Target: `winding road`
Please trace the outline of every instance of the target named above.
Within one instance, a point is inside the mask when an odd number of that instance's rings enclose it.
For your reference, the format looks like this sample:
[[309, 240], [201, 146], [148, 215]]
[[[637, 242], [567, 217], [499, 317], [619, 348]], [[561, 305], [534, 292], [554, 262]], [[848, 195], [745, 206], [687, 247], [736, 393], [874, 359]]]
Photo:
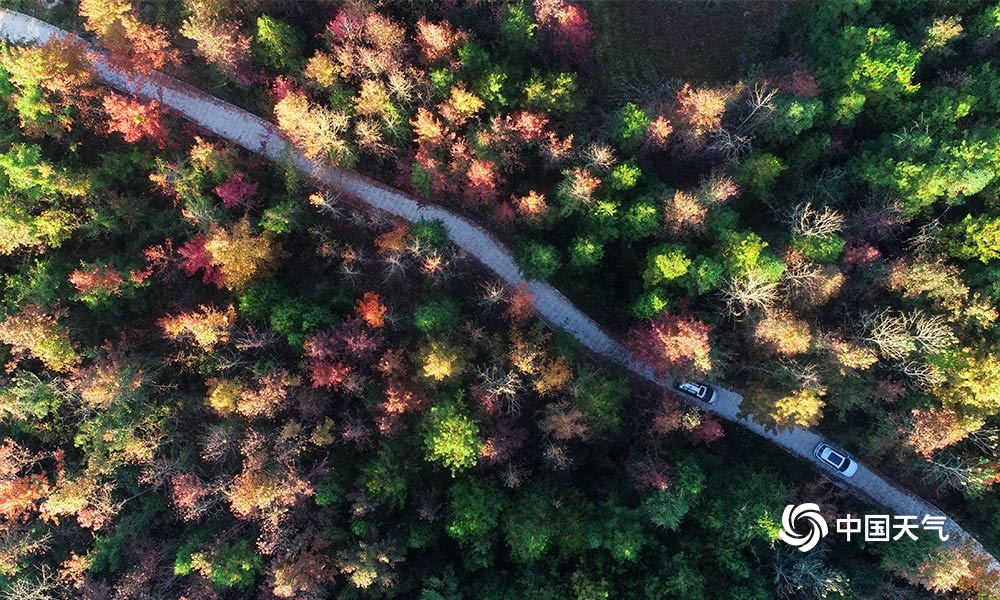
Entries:
[[[516, 265], [510, 251], [484, 229], [464, 218], [440, 207], [420, 203], [401, 192], [356, 173], [308, 159], [288, 142], [275, 125], [253, 114], [215, 98], [188, 84], [158, 72], [139, 78], [126, 76], [96, 58], [94, 65], [97, 77], [109, 86], [145, 99], [154, 99], [198, 125], [255, 153], [273, 160], [291, 164], [321, 184], [407, 221], [441, 220], [455, 243], [512, 286], [524, 284], [533, 296], [538, 313], [552, 326], [565, 330], [591, 351], [620, 363], [636, 375], [664, 388], [671, 388], [672, 381], [656, 377], [648, 365], [632, 360], [623, 346], [548, 283], [525, 279]], [[895, 485], [862, 464], [853, 477], [845, 478], [821, 465], [813, 454], [815, 447], [825, 439], [809, 430], [795, 427], [777, 432], [768, 430], [753, 420], [737, 416], [742, 397], [733, 391], [717, 386], [717, 399], [710, 405], [690, 399], [693, 404], [752, 431], [780, 446], [792, 454], [815, 465], [829, 477], [865, 500], [882, 506], [894, 515], [945, 515], [940, 509]], [[0, 8], [0, 38], [15, 43], [41, 44], [51, 38], [65, 36], [67, 32], [27, 15]], [[949, 518], [944, 527], [950, 543], [967, 543], [989, 563], [988, 569], [1000, 573], [1000, 564], [977, 540]], [[926, 530], [921, 535], [936, 535]]]

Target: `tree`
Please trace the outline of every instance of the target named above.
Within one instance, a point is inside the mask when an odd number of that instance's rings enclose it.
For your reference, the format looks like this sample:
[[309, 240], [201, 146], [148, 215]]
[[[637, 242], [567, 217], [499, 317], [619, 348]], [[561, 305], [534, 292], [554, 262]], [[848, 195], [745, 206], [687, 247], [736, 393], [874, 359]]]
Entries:
[[351, 164], [353, 158], [353, 151], [343, 135], [349, 126], [349, 118], [346, 113], [332, 110], [311, 103], [304, 92], [297, 90], [291, 90], [275, 104], [274, 110], [279, 126], [292, 142], [302, 150], [308, 158], [330, 160], [339, 165]]
[[85, 219], [63, 208], [71, 200], [85, 197], [89, 190], [89, 181], [85, 178], [56, 167], [42, 158], [41, 149], [38, 145], [13, 144], [8, 152], [0, 153], [0, 254], [9, 254], [20, 248], [58, 248]]
[[372, 543], [358, 540], [356, 547], [338, 552], [337, 561], [339, 570], [347, 575], [348, 581], [356, 588], [363, 590], [375, 588], [382, 594], [389, 594], [395, 585], [397, 577], [393, 568], [404, 559], [391, 540], [382, 540]]
[[675, 100], [677, 105], [676, 116], [672, 121], [683, 135], [686, 145], [695, 149], [702, 145], [709, 134], [720, 128], [730, 95], [723, 90], [710, 88], [694, 88], [689, 84], [685, 83], [677, 93]]
[[255, 39], [257, 52], [264, 65], [283, 73], [290, 73], [296, 65], [302, 54], [302, 43], [296, 30], [289, 24], [265, 14], [257, 17]]
[[439, 463], [450, 470], [453, 478], [459, 472], [475, 466], [483, 446], [478, 426], [473, 420], [462, 412], [454, 401], [432, 406], [425, 422], [424, 443], [427, 461]]
[[786, 312], [774, 311], [768, 313], [756, 325], [754, 331], [755, 341], [762, 346], [770, 353], [774, 353], [784, 356], [795, 356], [809, 351], [812, 345], [812, 336], [809, 324]]
[[823, 391], [811, 389], [801, 389], [789, 395], [777, 399], [769, 416], [777, 427], [785, 427], [796, 426], [804, 428], [809, 428], [818, 424], [822, 417], [822, 413], [825, 403], [822, 399]]
[[675, 314], [664, 311], [648, 325], [638, 325], [630, 331], [628, 345], [634, 360], [650, 365], [659, 376], [704, 373], [711, 370], [711, 365], [709, 335], [712, 327], [685, 313]]
[[213, 264], [219, 268], [225, 286], [236, 291], [242, 291], [255, 279], [266, 276], [276, 268], [278, 259], [282, 252], [280, 244], [274, 243], [272, 235], [268, 232], [258, 235], [251, 233], [249, 220], [245, 217], [227, 229], [214, 224], [205, 238], [204, 248], [211, 258]]
[[372, 328], [380, 328], [384, 326], [385, 322], [384, 316], [388, 308], [382, 303], [378, 294], [372, 291], [368, 291], [356, 302], [356, 310], [357, 316], [367, 323]]
[[953, 445], [965, 439], [973, 432], [981, 428], [985, 422], [980, 419], [963, 417], [951, 407], [925, 409], [913, 409], [911, 427], [907, 429], [906, 443], [918, 454], [926, 458], [931, 458], [936, 451]]
[[463, 545], [472, 544], [478, 539], [485, 538], [497, 525], [503, 506], [500, 494], [495, 490], [471, 479], [462, 479], [453, 483], [448, 491], [448, 515], [445, 527], [447, 534]]
[[620, 147], [625, 150], [634, 150], [639, 144], [651, 122], [649, 115], [635, 103], [628, 103], [615, 112], [613, 119], [613, 134]]
[[529, 241], [522, 245], [517, 255], [518, 263], [526, 276], [535, 279], [547, 279], [553, 275], [560, 265], [559, 255], [556, 248], [544, 243]]
[[586, 9], [570, 0], [536, 0], [535, 5], [535, 17], [539, 37], [550, 47], [557, 57], [565, 63], [581, 66], [585, 64], [589, 56], [591, 44], [595, 38]]
[[646, 493], [641, 502], [641, 508], [647, 519], [655, 525], [670, 531], [676, 531], [702, 492], [705, 486], [705, 474], [694, 461], [684, 458], [673, 465], [670, 471], [671, 484], [666, 490], [655, 489]]
[[952, 406], [963, 406], [984, 416], [995, 414], [1000, 408], [1000, 380], [997, 376], [1000, 372], [1000, 358], [991, 353], [979, 352], [972, 349], [963, 349], [948, 356], [945, 365], [945, 378], [934, 387], [934, 391], [944, 404]]
[[529, 563], [537, 561], [544, 555], [550, 546], [555, 535], [552, 512], [546, 499], [538, 493], [527, 492], [503, 513], [502, 528], [513, 560], [520, 563]]
[[139, 20], [135, 7], [127, 0], [80, 0], [79, 14], [86, 19], [85, 27], [96, 34], [104, 45], [111, 51], [110, 62], [123, 72], [143, 74], [153, 70], [180, 63], [179, 54], [176, 49], [171, 48], [166, 31], [161, 27], [147, 25]]
[[7, 369], [12, 370], [19, 360], [29, 356], [40, 360], [46, 367], [55, 371], [68, 371], [79, 362], [80, 356], [73, 347], [68, 328], [58, 323], [58, 319], [66, 314], [61, 311], [55, 311], [31, 304], [22, 307], [15, 313], [6, 317], [0, 324], [0, 341], [11, 346], [14, 359]]
[[694, 194], [677, 189], [672, 196], [667, 196], [664, 201], [666, 207], [665, 214], [665, 221], [667, 228], [673, 235], [689, 237], [704, 230], [709, 208]]
[[903, 96], [911, 94], [920, 87], [912, 82], [921, 54], [912, 48], [908, 43], [898, 38], [890, 25], [874, 28], [848, 26], [841, 31], [836, 42], [828, 47], [827, 66], [819, 70], [820, 75], [831, 88], [841, 90], [843, 94], [835, 107], [837, 120], [850, 122], [867, 100], [881, 108], [888, 109]]
[[438, 339], [432, 339], [421, 348], [419, 355], [422, 367], [421, 374], [433, 382], [440, 382], [457, 377], [465, 370], [467, 361], [466, 354], [463, 349], [451, 343]]
[[970, 213], [955, 229], [958, 236], [964, 236], [964, 240], [952, 244], [951, 255], [967, 260], [976, 259], [985, 264], [992, 260], [1000, 257], [1000, 218], [995, 218], [985, 215], [973, 217]]
[[9, 101], [20, 117], [21, 126], [30, 135], [49, 135], [58, 137], [71, 129], [75, 118], [69, 108], [74, 105], [83, 113], [89, 112], [89, 102], [96, 94], [95, 81], [90, 63], [86, 56], [86, 44], [73, 34], [63, 37], [55, 36], [40, 46], [6, 46], [0, 50], [0, 65], [8, 73], [7, 78], [17, 89], [10, 94]]
[[250, 64], [251, 52], [251, 36], [241, 32], [239, 20], [225, 20], [210, 0], [185, 0], [184, 4], [189, 14], [179, 29], [180, 34], [196, 42], [196, 53], [205, 59], [208, 63], [216, 65], [222, 72], [238, 83], [246, 85], [251, 82]]
[[201, 233], [192, 238], [178, 249], [178, 254], [182, 257], [181, 267], [185, 274], [189, 277], [202, 270], [202, 279], [204, 283], [211, 283], [220, 288], [224, 285], [221, 269], [214, 263], [212, 257], [205, 248], [207, 238]]
[[447, 66], [457, 58], [457, 51], [467, 40], [468, 36], [465, 32], [455, 29], [449, 22], [445, 21], [436, 24], [429, 21], [422, 15], [416, 23], [417, 32], [416, 41], [420, 51], [422, 60], [429, 65], [440, 65]]
[[113, 93], [104, 96], [103, 105], [109, 119], [108, 126], [108, 131], [120, 133], [126, 142], [133, 143], [145, 139], [156, 145], [161, 149], [165, 148], [167, 140], [168, 132], [162, 121], [163, 115], [159, 104], [155, 99], [144, 104], [133, 98], [129, 98]]
[[199, 311], [183, 312], [176, 315], [169, 315], [159, 319], [159, 324], [163, 329], [165, 334], [172, 339], [180, 339], [189, 336], [203, 350], [207, 352], [211, 351], [219, 344], [228, 342], [231, 331], [235, 323], [236, 313], [231, 304], [224, 310], [219, 310], [202, 304]]
[[222, 542], [205, 545], [202, 550], [188, 544], [181, 546], [174, 567], [174, 574], [179, 575], [186, 575], [195, 570], [214, 584], [224, 587], [233, 587], [244, 590], [250, 587], [258, 576], [263, 572], [264, 564], [262, 557], [252, 549], [251, 545], [245, 538], [232, 542]]
[[651, 287], [664, 282], [669, 282], [685, 275], [693, 262], [685, 255], [682, 247], [675, 244], [666, 244], [653, 248], [649, 253], [647, 259], [647, 267], [643, 274], [643, 279], [646, 286]]
[[451, 298], [443, 297], [442, 298], [432, 299], [420, 305], [414, 312], [414, 325], [420, 331], [427, 334], [444, 333], [454, 328], [460, 320], [460, 313], [459, 306]]
[[213, 189], [227, 208], [234, 208], [238, 206], [247, 206], [253, 196], [257, 193], [258, 187], [257, 183], [244, 181], [244, 174], [237, 172], [229, 177], [225, 182]]

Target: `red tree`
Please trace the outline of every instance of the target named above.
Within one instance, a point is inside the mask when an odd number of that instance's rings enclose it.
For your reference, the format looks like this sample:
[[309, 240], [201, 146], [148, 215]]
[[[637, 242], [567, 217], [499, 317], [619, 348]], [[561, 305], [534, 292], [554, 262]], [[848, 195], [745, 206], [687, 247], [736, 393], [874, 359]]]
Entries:
[[107, 124], [109, 132], [116, 132], [122, 134], [126, 142], [135, 143], [143, 139], [147, 139], [162, 149], [166, 144], [168, 132], [162, 121], [163, 114], [159, 103], [155, 100], [151, 100], [148, 104], [144, 104], [134, 99], [112, 93], [104, 97], [103, 106], [109, 120]]
[[384, 318], [387, 308], [381, 301], [379, 296], [376, 292], [368, 291], [356, 302], [356, 314], [372, 328], [380, 328], [384, 326]]
[[202, 233], [194, 237], [179, 248], [178, 252], [182, 258], [182, 269], [187, 276], [193, 276], [198, 270], [203, 270], [202, 277], [204, 283], [211, 283], [220, 288], [223, 287], [222, 271], [216, 267], [211, 256], [205, 248], [207, 239]]
[[665, 312], [647, 326], [639, 325], [630, 330], [628, 345], [634, 359], [650, 365], [659, 376], [705, 372], [711, 369], [709, 337], [711, 327], [685, 313], [675, 315], [669, 312]]
[[214, 191], [220, 198], [227, 208], [232, 208], [242, 205], [247, 205], [248, 200], [256, 194], [258, 189], [258, 184], [251, 182], [245, 182], [242, 173], [235, 173], [222, 184], [216, 187]]
[[578, 65], [583, 65], [590, 55], [591, 45], [595, 38], [587, 12], [581, 6], [566, 0], [535, 0], [535, 10], [539, 33], [559, 59]]
[[103, 292], [110, 295], [118, 294], [123, 283], [123, 279], [120, 272], [111, 264], [104, 266], [98, 266], [88, 269], [76, 269], [70, 273], [69, 280], [79, 292], [86, 294], [93, 291]]

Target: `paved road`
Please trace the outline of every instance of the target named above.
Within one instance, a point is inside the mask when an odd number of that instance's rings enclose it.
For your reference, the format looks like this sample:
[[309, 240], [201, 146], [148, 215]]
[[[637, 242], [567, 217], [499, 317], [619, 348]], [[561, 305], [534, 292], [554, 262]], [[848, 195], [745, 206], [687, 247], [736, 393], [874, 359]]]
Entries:
[[[211, 96], [178, 80], [156, 72], [141, 80], [118, 73], [99, 60], [94, 63], [98, 77], [111, 87], [148, 99], [156, 99], [179, 114], [221, 137], [228, 139], [251, 151], [274, 160], [288, 163], [330, 188], [355, 198], [371, 206], [411, 222], [422, 220], [439, 220], [444, 223], [452, 240], [510, 285], [526, 284], [535, 301], [537, 312], [551, 325], [567, 331], [593, 352], [607, 357], [623, 365], [635, 374], [665, 388], [671, 387], [671, 381], [655, 377], [648, 365], [632, 360], [623, 346], [549, 284], [535, 280], [526, 280], [517, 267], [508, 249], [481, 227], [458, 215], [437, 206], [422, 204], [396, 190], [356, 173], [308, 159], [290, 145], [274, 124]], [[861, 464], [854, 477], [844, 478], [821, 466], [816, 466], [840, 484], [864, 499], [881, 505], [895, 515], [944, 515], [940, 509], [893, 484]], [[777, 432], [767, 430], [754, 421], [737, 416], [742, 397], [733, 391], [719, 387], [717, 400], [710, 405], [691, 400], [701, 408], [757, 433], [802, 459], [817, 464], [813, 451], [824, 438], [810, 431], [797, 427]], [[13, 42], [41, 43], [53, 36], [64, 36], [67, 32], [21, 13], [0, 9], [0, 38]], [[949, 542], [968, 542], [989, 558], [991, 570], [1000, 571], [1000, 563], [954, 521], [948, 519], [944, 530], [950, 537]]]

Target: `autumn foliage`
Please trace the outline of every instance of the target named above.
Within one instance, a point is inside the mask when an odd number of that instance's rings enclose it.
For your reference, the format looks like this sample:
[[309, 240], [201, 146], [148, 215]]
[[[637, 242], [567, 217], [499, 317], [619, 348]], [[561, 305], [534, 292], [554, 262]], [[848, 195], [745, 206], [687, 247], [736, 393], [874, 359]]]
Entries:
[[133, 98], [111, 93], [104, 97], [103, 106], [108, 118], [108, 128], [110, 132], [120, 133], [126, 142], [135, 143], [144, 139], [156, 145], [162, 149], [166, 144], [168, 132], [163, 122], [163, 114], [159, 103], [154, 99], [145, 104]]
[[648, 325], [638, 325], [630, 331], [627, 343], [634, 359], [651, 366], [659, 376], [704, 373], [712, 369], [709, 340], [710, 326], [685, 313], [675, 314], [665, 311]]

